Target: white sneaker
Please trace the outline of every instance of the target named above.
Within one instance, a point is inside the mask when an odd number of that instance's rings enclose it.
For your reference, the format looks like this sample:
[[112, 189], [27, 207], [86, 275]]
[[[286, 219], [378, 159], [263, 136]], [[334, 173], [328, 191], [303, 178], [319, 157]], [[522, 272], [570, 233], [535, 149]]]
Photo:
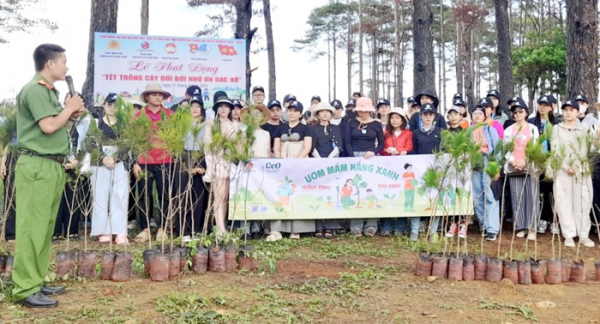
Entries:
[[536, 240], [537, 233], [535, 232], [537, 231], [530, 231], [527, 237], [528, 240]]
[[186, 236], [182, 237], [182, 242], [184, 243], [188, 243], [192, 241], [191, 237], [189, 236]]
[[556, 234], [558, 235], [560, 234], [560, 230], [559, 225], [558, 223], [552, 223], [551, 228], [551, 232], [552, 234]]
[[521, 230], [523, 231], [520, 231], [515, 235], [519, 238], [523, 238], [527, 235], [527, 231], [525, 230]]
[[265, 240], [268, 242], [274, 242], [282, 239], [282, 236], [280, 232], [275, 231], [271, 231], [271, 233], [267, 236]]
[[580, 238], [580, 241], [584, 246], [589, 247], [594, 247], [595, 245], [595, 243], [590, 239], [586, 237], [584, 238]]
[[573, 239], [574, 238], [565, 238], [565, 242], [564, 243], [566, 247], [575, 247], [575, 243]]

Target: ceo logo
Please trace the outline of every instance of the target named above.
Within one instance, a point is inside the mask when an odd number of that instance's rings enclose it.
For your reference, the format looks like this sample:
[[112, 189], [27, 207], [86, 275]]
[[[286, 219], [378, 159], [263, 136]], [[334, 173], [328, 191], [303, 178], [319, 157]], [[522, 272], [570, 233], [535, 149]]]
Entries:
[[146, 50], [149, 49], [150, 45], [148, 42], [144, 41], [141, 45], [142, 49]]
[[275, 170], [280, 169], [281, 165], [281, 163], [267, 163], [265, 167], [267, 168], [265, 169]]

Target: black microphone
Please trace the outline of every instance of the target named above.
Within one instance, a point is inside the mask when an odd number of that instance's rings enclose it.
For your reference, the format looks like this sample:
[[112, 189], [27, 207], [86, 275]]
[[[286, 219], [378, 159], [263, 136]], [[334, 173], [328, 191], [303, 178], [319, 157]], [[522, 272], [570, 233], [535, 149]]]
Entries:
[[68, 86], [69, 92], [72, 98], [73, 97], [77, 95], [77, 93], [73, 85], [73, 80], [71, 76], [70, 75], [66, 75], [68, 76], [65, 76], [65, 80]]

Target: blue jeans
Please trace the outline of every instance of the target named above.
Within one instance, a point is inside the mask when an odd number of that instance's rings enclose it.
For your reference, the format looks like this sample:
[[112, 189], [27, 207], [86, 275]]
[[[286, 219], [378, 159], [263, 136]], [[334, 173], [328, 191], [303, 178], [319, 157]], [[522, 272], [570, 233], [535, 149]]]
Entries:
[[480, 230], [483, 230], [483, 226], [485, 225], [485, 229], [487, 233], [498, 234], [500, 225], [499, 222], [499, 202], [495, 197], [491, 188], [491, 183], [489, 175], [483, 171], [473, 171], [472, 178], [473, 197], [475, 208], [475, 212], [480, 225]]
[[[410, 218], [411, 220], [411, 234], [419, 233], [420, 227], [420, 217], [416, 217], [414, 218]], [[440, 217], [437, 216], [433, 218], [433, 222], [431, 226], [431, 234], [435, 234], [438, 230]]]
[[[404, 232], [406, 231], [407, 223], [407, 218], [403, 217], [401, 218], [385, 218], [381, 220], [381, 232], [388, 231], [388, 232], [395, 231]], [[395, 220], [395, 225], [394, 223]]]

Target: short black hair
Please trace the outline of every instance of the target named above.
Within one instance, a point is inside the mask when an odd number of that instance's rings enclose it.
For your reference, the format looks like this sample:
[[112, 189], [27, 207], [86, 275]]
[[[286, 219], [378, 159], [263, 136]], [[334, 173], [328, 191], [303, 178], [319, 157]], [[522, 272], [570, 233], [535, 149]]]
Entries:
[[359, 92], [354, 92], [352, 95], [352, 96], [357, 95], [360, 97], [362, 97], [362, 94]]
[[53, 60], [57, 59], [60, 55], [65, 52], [65, 49], [58, 45], [52, 44], [42, 44], [35, 48], [33, 55], [35, 67], [36, 72], [40, 72], [44, 69], [45, 65], [49, 60]]
[[412, 167], [412, 165], [408, 163], [407, 162], [404, 166], [404, 169], [407, 169], [408, 167]]

